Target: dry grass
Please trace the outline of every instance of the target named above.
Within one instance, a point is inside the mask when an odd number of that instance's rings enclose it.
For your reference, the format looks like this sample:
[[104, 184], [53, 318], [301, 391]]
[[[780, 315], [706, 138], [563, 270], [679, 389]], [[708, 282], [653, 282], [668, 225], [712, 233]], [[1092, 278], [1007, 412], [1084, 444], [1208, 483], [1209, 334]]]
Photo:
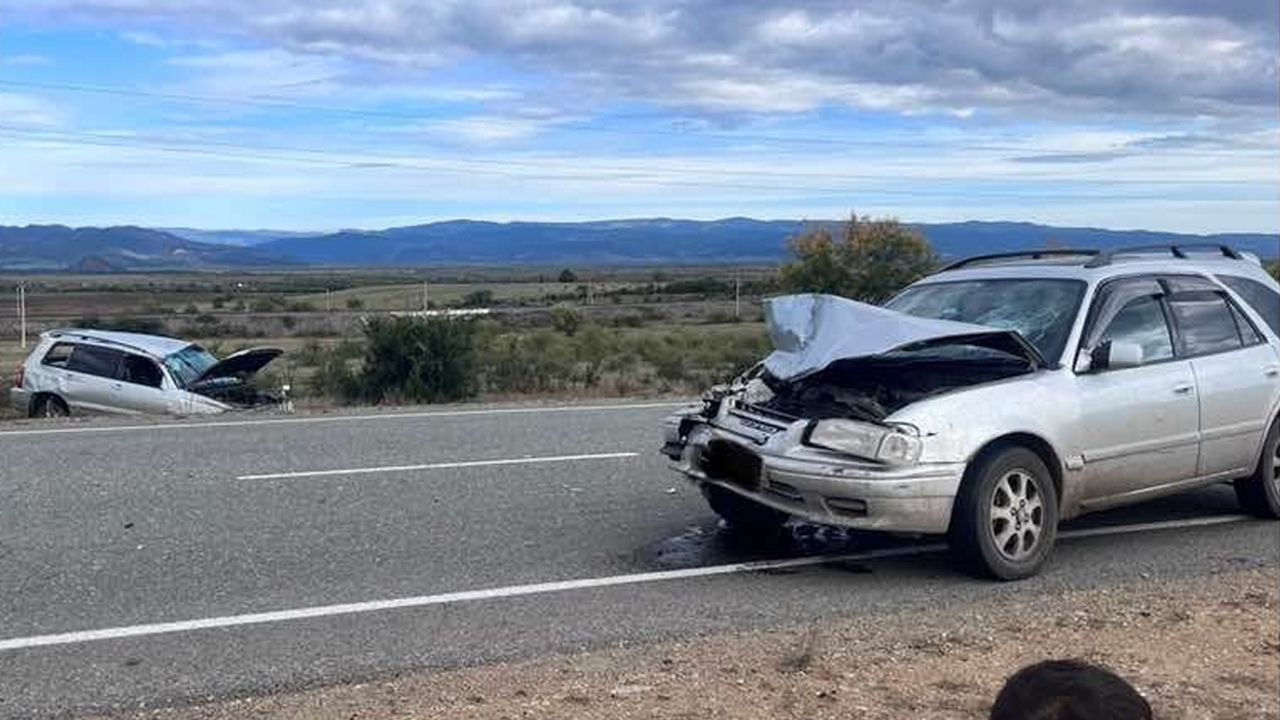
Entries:
[[1153, 580], [1129, 586], [945, 607], [932, 612], [829, 620], [801, 629], [727, 635], [638, 648], [594, 652], [446, 672], [412, 674], [385, 681], [137, 714], [128, 717], [179, 720], [254, 717], [317, 720], [397, 718], [463, 718], [471, 720], [617, 718], [849, 719], [983, 719], [1003, 680], [1020, 667], [1051, 657], [1077, 657], [1112, 667], [1149, 698], [1161, 720], [1280, 718], [1280, 574], [1274, 568], [1189, 579]]

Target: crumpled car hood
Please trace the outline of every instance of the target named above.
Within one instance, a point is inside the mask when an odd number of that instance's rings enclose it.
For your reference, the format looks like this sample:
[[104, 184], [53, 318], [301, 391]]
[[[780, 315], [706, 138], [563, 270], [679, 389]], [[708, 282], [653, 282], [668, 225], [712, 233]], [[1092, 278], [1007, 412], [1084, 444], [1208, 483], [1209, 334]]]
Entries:
[[284, 353], [281, 348], [265, 347], [259, 347], [246, 349], [232, 354], [222, 360], [205, 371], [192, 385], [197, 385], [221, 378], [246, 378], [255, 374], [272, 361]]
[[1038, 351], [1017, 332], [966, 323], [918, 317], [832, 295], [802, 294], [769, 299], [765, 303], [766, 322], [774, 350], [764, 361], [764, 367], [775, 378], [786, 381], [798, 379], [822, 370], [837, 361], [879, 355], [896, 350], [951, 344], [986, 347], [1026, 359], [1033, 367], [1041, 367], [1047, 364]]

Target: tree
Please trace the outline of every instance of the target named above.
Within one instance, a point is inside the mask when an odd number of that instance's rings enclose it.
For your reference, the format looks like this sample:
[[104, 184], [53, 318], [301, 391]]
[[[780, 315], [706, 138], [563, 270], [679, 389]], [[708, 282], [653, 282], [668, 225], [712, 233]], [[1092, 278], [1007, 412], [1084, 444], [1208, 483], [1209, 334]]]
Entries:
[[577, 276], [570, 268], [565, 268], [559, 275], [559, 282], [563, 284], [570, 284], [575, 283], [579, 280]]
[[903, 287], [928, 273], [936, 266], [937, 258], [931, 246], [922, 234], [892, 218], [873, 219], [854, 215], [838, 230], [839, 236], [833, 236], [831, 227], [815, 227], [791, 239], [788, 246], [795, 258], [781, 267], [781, 281], [784, 288], [794, 292], [813, 292], [834, 294], [869, 302], [881, 302]]

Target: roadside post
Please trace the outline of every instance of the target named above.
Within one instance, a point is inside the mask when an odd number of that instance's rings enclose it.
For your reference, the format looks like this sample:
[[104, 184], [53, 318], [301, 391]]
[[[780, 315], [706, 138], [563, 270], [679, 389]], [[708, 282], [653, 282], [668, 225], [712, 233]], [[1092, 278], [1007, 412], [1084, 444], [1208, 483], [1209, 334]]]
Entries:
[[20, 331], [20, 348], [27, 349], [26, 309], [25, 292], [25, 282], [18, 284], [17, 293], [17, 307]]

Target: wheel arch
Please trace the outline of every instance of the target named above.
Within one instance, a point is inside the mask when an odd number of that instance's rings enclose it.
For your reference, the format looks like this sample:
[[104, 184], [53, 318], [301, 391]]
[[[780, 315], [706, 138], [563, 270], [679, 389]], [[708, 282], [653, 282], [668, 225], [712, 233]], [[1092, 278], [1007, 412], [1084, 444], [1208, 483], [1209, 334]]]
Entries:
[[1064, 466], [1058, 453], [1046, 439], [1034, 433], [1019, 431], [1005, 434], [991, 440], [979, 448], [967, 462], [963, 480], [968, 481], [972, 473], [981, 460], [996, 452], [1011, 447], [1023, 447], [1033, 452], [1042, 460], [1049, 471], [1059, 503], [1060, 517], [1064, 516], [1066, 507], [1063, 503]]
[[40, 391], [33, 393], [29, 402], [28, 417], [35, 417], [44, 403], [52, 401], [60, 403], [63, 407], [70, 415], [70, 406], [68, 402], [55, 392], [45, 391]]

